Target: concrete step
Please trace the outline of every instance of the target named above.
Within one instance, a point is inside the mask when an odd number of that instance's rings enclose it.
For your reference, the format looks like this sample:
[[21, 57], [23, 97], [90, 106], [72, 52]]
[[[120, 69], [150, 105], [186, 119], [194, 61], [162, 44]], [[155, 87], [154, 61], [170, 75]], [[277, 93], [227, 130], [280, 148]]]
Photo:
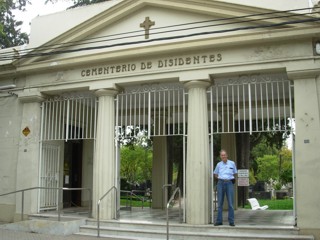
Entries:
[[[223, 232], [231, 230], [235, 228], [237, 229], [237, 232], [244, 232], [259, 233], [261, 232], [273, 234], [275, 233], [280, 234], [292, 234], [296, 235], [299, 233], [299, 229], [295, 227], [291, 226], [252, 226], [246, 225], [248, 226], [240, 225], [242, 226], [230, 227], [229, 225], [215, 226], [211, 225], [213, 224], [207, 225], [193, 225], [182, 223], [176, 223], [170, 222], [170, 231], [197, 232], [208, 232], [212, 231], [217, 232]], [[166, 230], [166, 223], [164, 222], [159, 223], [155, 222], [152, 222], [124, 221], [108, 220], [110, 221], [100, 221], [100, 227], [121, 227], [127, 229], [146, 229], [150, 228], [153, 230]], [[87, 219], [87, 226], [91, 226], [93, 227], [97, 226], [97, 221], [93, 219]]]
[[[180, 240], [199, 239], [205, 240], [214, 238], [223, 240], [234, 239], [232, 240], [243, 239], [261, 239], [259, 240], [282, 239], [312, 240], [315, 238], [310, 235], [299, 235], [299, 229], [294, 227], [266, 227], [238, 226], [234, 227], [226, 226], [221, 226], [215, 227], [212, 225], [198, 225], [180, 224], [174, 223], [176, 224], [170, 224], [169, 233], [170, 239]], [[166, 239], [166, 223], [146, 223], [119, 221], [100, 221], [100, 237], [112, 237], [122, 239]], [[80, 226], [80, 232], [77, 234], [84, 235], [97, 236], [97, 222], [93, 220], [87, 220], [87, 224], [83, 226]]]

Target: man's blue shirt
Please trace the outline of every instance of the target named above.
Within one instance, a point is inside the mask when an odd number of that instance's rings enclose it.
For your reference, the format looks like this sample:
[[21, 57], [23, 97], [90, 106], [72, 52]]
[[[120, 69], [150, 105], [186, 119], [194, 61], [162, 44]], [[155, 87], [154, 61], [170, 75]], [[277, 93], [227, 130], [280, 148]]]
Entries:
[[222, 161], [219, 162], [216, 167], [214, 171], [214, 174], [217, 174], [219, 179], [229, 180], [234, 179], [234, 174], [238, 173], [237, 172], [237, 169], [235, 164], [234, 161], [230, 160], [226, 160], [228, 161], [225, 163]]

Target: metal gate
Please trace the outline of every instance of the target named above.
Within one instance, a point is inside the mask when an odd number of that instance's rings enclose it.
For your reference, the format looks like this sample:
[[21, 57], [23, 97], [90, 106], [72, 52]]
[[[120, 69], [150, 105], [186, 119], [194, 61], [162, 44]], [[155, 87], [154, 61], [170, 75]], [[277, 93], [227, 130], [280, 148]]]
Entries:
[[[294, 131], [294, 127], [287, 129], [288, 123], [292, 122], [293, 114], [293, 83], [287, 79], [286, 74], [253, 74], [248, 75], [222, 79], [216, 79], [215, 84], [210, 87], [207, 92], [208, 106], [209, 128], [211, 165], [210, 170], [211, 174], [210, 178], [211, 186], [213, 186], [213, 169], [215, 165], [213, 152], [214, 148], [213, 141], [213, 135], [227, 133], [247, 133], [251, 134], [257, 132], [282, 132], [286, 133]], [[212, 213], [211, 220], [214, 223], [214, 216]], [[210, 199], [214, 199], [213, 191]], [[212, 200], [211, 209], [214, 209]]]
[[[256, 74], [256, 75], [233, 77], [235, 78], [215, 79], [214, 84], [207, 90], [209, 126], [208, 138], [215, 134], [230, 133], [248, 133], [274, 131], [287, 131], [287, 123], [293, 116], [293, 85], [284, 74]], [[184, 171], [186, 158], [185, 151], [187, 132], [188, 93], [180, 83], [169, 84], [153, 84], [127, 88], [115, 97], [115, 131], [117, 140], [139, 137], [149, 138], [155, 136], [183, 136], [184, 155], [183, 159]], [[47, 141], [82, 139], [95, 139], [97, 111], [97, 98], [89, 94], [80, 95], [62, 96], [44, 101], [42, 107], [41, 142], [43, 146], [41, 157], [41, 176], [42, 186], [51, 185], [47, 183], [53, 179], [53, 175], [48, 176], [51, 159], [50, 151], [58, 151], [46, 146]], [[48, 192], [44, 198], [41, 194], [41, 208], [52, 207], [57, 195]], [[211, 141], [211, 151], [213, 151], [213, 141]], [[212, 161], [211, 171], [214, 166]], [[117, 153], [117, 163], [119, 157]], [[46, 182], [46, 178], [51, 179]]]
[[244, 77], [232, 78], [225, 80], [217, 80], [216, 84], [211, 87], [208, 92], [210, 134], [229, 133], [247, 133], [260, 132], [287, 131], [287, 123], [293, 118], [293, 83], [287, 79], [285, 75], [279, 74], [270, 74], [266, 75], [253, 75]]
[[[42, 160], [40, 166], [40, 187], [49, 188], [59, 188], [59, 174], [60, 152], [60, 147], [56, 145], [46, 143], [42, 145], [41, 158]], [[58, 190], [48, 189], [40, 189], [40, 202], [39, 200], [40, 205], [39, 209], [42, 210], [57, 209], [59, 198], [58, 200], [59, 193], [58, 195]]]
[[[209, 135], [225, 133], [245, 133], [283, 131], [287, 131], [287, 124], [293, 117], [293, 83], [287, 79], [286, 74], [276, 73], [274, 74], [257, 74], [220, 79], [215, 79], [214, 84], [207, 90], [209, 126]], [[171, 84], [159, 85], [145, 85], [139, 88], [129, 88], [116, 97], [116, 124], [118, 137], [124, 137], [137, 136], [137, 134], [143, 132], [147, 137], [158, 136], [187, 135], [187, 129], [188, 93], [184, 89], [183, 84]]]
[[[52, 98], [47, 100], [42, 103], [41, 133], [40, 176], [39, 182], [41, 187], [48, 187], [52, 188], [61, 187], [59, 184], [60, 147], [59, 142], [63, 141], [83, 139], [95, 139], [96, 127], [97, 107], [98, 103], [96, 97], [89, 93], [69, 93], [68, 95], [64, 95]], [[47, 190], [41, 189], [39, 192], [39, 211], [50, 209], [57, 209], [58, 205], [58, 194], [57, 190]]]
[[149, 138], [152, 136], [165, 136], [186, 135], [186, 118], [187, 106], [186, 102], [187, 95], [182, 84], [172, 84], [162, 85], [146, 85], [140, 88], [135, 89], [129, 88], [124, 92], [116, 96], [116, 116], [117, 138], [125, 138], [136, 137], [142, 134]]
[[[185, 173], [186, 162], [186, 155], [185, 155], [187, 131], [187, 94], [182, 84], [155, 84], [151, 85], [143, 85], [142, 87], [126, 89], [123, 93], [117, 95], [115, 103], [116, 114], [116, 137], [118, 144], [120, 140], [125, 141], [129, 138], [147, 138], [159, 136], [183, 136], [183, 170]], [[118, 188], [120, 185], [120, 166], [118, 165], [117, 174], [118, 172]], [[185, 192], [185, 174], [183, 176], [183, 192]], [[183, 216], [185, 221], [185, 204], [183, 210]], [[119, 154], [117, 154], [117, 163], [119, 163]], [[117, 152], [119, 152], [119, 144], [117, 147]], [[120, 199], [120, 194], [117, 198]]]
[[50, 99], [42, 103], [42, 114], [41, 137], [41, 141], [62, 140], [69, 141], [67, 140], [86, 139], [95, 139], [97, 108], [97, 98], [89, 94], [80, 95], [62, 96]]
[[[287, 79], [285, 74], [271, 74], [257, 74], [245, 76], [240, 76], [232, 78], [216, 79], [214, 83], [207, 91], [209, 133], [211, 154], [213, 156], [213, 143], [212, 138], [214, 134], [233, 133], [246, 133], [280, 131], [288, 131], [287, 124], [293, 117], [293, 84]], [[184, 89], [183, 84], [176, 84], [162, 85], [145, 85], [138, 88], [127, 89], [116, 97], [116, 129], [117, 139], [124, 139], [134, 137], [143, 136], [149, 138], [152, 136], [166, 136], [183, 135], [184, 152], [183, 167], [185, 173], [185, 163], [186, 159], [185, 150], [187, 134], [187, 129], [188, 93]], [[211, 173], [211, 183], [213, 187], [213, 157], [211, 157], [212, 160], [210, 169]], [[185, 218], [185, 207], [184, 209], [184, 220]]]

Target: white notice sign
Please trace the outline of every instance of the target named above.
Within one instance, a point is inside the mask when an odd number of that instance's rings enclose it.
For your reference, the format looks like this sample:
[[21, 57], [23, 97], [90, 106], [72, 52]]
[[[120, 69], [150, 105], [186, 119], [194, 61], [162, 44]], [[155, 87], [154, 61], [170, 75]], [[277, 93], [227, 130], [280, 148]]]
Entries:
[[245, 177], [243, 178], [248, 178], [249, 176], [249, 169], [238, 169], [238, 177], [240, 178]]
[[249, 178], [238, 178], [238, 186], [249, 186]]

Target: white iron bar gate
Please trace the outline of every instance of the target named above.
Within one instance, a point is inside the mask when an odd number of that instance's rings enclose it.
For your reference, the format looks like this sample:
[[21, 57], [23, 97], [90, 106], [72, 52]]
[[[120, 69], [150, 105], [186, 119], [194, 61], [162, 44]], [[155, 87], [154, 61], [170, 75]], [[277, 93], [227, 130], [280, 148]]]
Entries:
[[139, 134], [143, 134], [149, 137], [154, 136], [163, 136], [186, 135], [186, 123], [187, 119], [185, 114], [187, 110], [186, 97], [186, 93], [182, 87], [177, 87], [177, 88], [153, 91], [143, 91], [124, 93], [117, 95], [116, 100], [116, 125], [118, 129], [117, 132], [119, 138], [124, 138], [136, 136]]
[[275, 79], [269, 81], [225, 84], [218, 84], [210, 87], [208, 94], [210, 130], [210, 134], [229, 133], [245, 133], [262, 132], [287, 131], [287, 125], [293, 116], [293, 86], [289, 80], [279, 80]]
[[76, 97], [66, 98], [62, 97], [57, 99], [50, 99], [42, 103], [42, 141], [57, 140], [62, 140], [91, 139], [95, 138], [96, 121], [97, 109], [97, 101], [95, 97]]
[[[96, 97], [84, 93], [83, 95], [62, 96], [47, 100], [42, 103], [41, 139], [40, 170], [40, 187], [59, 187], [59, 175], [60, 153], [60, 146], [56, 141], [63, 141], [83, 139], [95, 139], [96, 128], [97, 106], [98, 103]], [[58, 195], [57, 190], [49, 190], [41, 189], [39, 192], [39, 210], [54, 209], [58, 207]]]
[[[174, 136], [183, 135], [183, 170], [185, 173], [186, 159], [185, 151], [186, 147], [186, 127], [187, 119], [186, 115], [187, 111], [187, 94], [184, 89], [182, 84], [169, 84], [167, 85], [159, 85], [145, 86], [140, 89], [130, 89], [123, 93], [117, 95], [116, 100], [116, 132], [118, 140], [123, 139], [142, 136], [147, 138], [159, 136]], [[185, 220], [185, 205], [182, 212]], [[183, 183], [183, 192], [185, 192], [185, 185]], [[120, 170], [118, 165], [118, 175]], [[185, 175], [183, 177], [185, 183]]]
[[[255, 75], [248, 77], [236, 79], [229, 79], [217, 80], [214, 85], [209, 88], [207, 93], [208, 99], [209, 132], [210, 140], [210, 144], [211, 156], [213, 156], [214, 147], [213, 140], [213, 134], [232, 133], [243, 133], [266, 132], [283, 131], [281, 132], [293, 131], [293, 127], [290, 129], [287, 128], [289, 122], [292, 122], [293, 114], [293, 84], [283, 75], [274, 74], [272, 75]], [[210, 176], [211, 187], [213, 185], [213, 178], [214, 158], [211, 157]], [[211, 213], [213, 213], [214, 206], [214, 202], [211, 200]], [[214, 214], [211, 214], [211, 221], [214, 222]], [[213, 191], [211, 191], [211, 199], [214, 199]]]
[[[40, 168], [40, 187], [49, 188], [59, 188], [59, 173], [60, 151], [60, 146], [46, 143], [42, 145], [41, 158], [42, 160]], [[58, 190], [54, 189], [40, 189], [40, 205], [39, 209], [42, 210], [57, 209], [58, 205]]]
[[[209, 134], [234, 133], [243, 133], [283, 131], [288, 131], [287, 126], [288, 121], [293, 118], [293, 84], [281, 75], [270, 75], [269, 77], [262, 76], [260, 80], [255, 77], [253, 81], [245, 81], [217, 82], [208, 89], [208, 100]], [[188, 95], [181, 84], [178, 88], [157, 90], [149, 89], [138, 91], [125, 92], [120, 94], [116, 97], [116, 124], [119, 137], [126, 137], [135, 136], [142, 132], [148, 136], [158, 136], [187, 135], [187, 127]]]

